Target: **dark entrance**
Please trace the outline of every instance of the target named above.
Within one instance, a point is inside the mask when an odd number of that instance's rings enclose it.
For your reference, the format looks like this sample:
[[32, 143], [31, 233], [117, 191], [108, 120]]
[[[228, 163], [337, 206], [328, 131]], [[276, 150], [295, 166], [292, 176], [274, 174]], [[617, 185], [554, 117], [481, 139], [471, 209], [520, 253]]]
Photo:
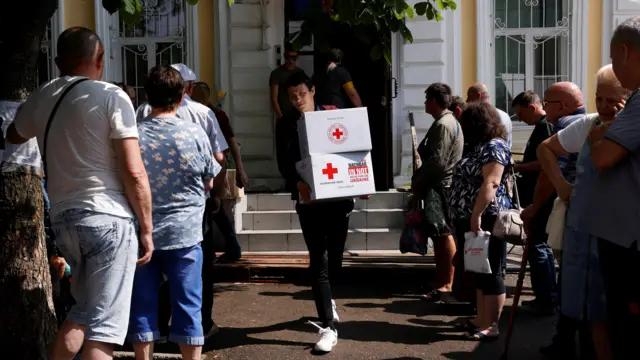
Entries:
[[[326, 29], [330, 35], [329, 48], [339, 48], [344, 54], [342, 65], [349, 71], [356, 89], [360, 95], [363, 105], [367, 107], [373, 148], [372, 155], [376, 187], [376, 191], [386, 191], [393, 186], [393, 179], [391, 117], [391, 67], [383, 58], [373, 61], [370, 56], [371, 46], [357, 36], [353, 29], [347, 26], [334, 23], [332, 29]], [[289, 26], [296, 21], [303, 20], [304, 7], [319, 5], [320, 1], [304, 0], [285, 0], [285, 36], [296, 31], [298, 26]], [[300, 67], [305, 63], [310, 65], [309, 59], [313, 58], [313, 73], [320, 73], [326, 71], [327, 61], [323, 51], [315, 48], [308, 51], [301, 51], [298, 62]], [[305, 69], [310, 77], [309, 69]]]

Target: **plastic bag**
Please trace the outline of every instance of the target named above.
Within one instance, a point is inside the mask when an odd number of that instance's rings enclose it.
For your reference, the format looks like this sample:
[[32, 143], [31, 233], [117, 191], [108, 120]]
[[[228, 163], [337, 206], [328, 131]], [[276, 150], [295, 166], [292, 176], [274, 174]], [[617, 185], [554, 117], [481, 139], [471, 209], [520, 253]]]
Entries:
[[492, 274], [489, 261], [489, 245], [491, 233], [486, 231], [480, 231], [477, 235], [473, 232], [469, 232], [465, 233], [464, 254], [464, 263], [465, 271], [482, 274]]
[[428, 243], [426, 238], [420, 228], [422, 221], [420, 209], [413, 209], [408, 212], [405, 219], [405, 226], [401, 235], [399, 246], [401, 253], [414, 253], [422, 255], [426, 254], [428, 250]]
[[548, 235], [548, 239], [547, 243], [553, 250], [560, 251], [562, 250], [565, 224], [565, 215], [567, 210], [565, 202], [558, 198], [554, 200], [553, 208], [549, 216], [546, 227], [546, 232]]

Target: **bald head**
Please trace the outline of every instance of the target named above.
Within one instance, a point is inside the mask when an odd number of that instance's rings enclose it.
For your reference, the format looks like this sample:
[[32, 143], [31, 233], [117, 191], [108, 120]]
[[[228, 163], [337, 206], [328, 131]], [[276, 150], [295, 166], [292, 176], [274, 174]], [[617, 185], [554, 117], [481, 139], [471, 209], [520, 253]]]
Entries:
[[547, 91], [547, 95], [553, 95], [554, 99], [564, 102], [568, 106], [575, 106], [576, 109], [583, 106], [583, 97], [581, 89], [575, 84], [571, 82], [559, 82], [550, 86]]
[[627, 19], [617, 26], [613, 33], [610, 45], [610, 52], [612, 68], [623, 87], [632, 91], [640, 87], [640, 16], [635, 16]]
[[573, 114], [577, 110], [584, 107], [583, 97], [581, 89], [575, 84], [571, 82], [559, 82], [550, 86], [547, 90], [544, 97], [545, 109], [547, 116], [547, 120], [554, 125], [560, 118]]
[[490, 95], [488, 87], [484, 84], [478, 82], [469, 87], [467, 94], [467, 102], [489, 101]]
[[619, 25], [616, 28], [613, 33], [611, 41], [612, 43], [620, 45], [625, 45], [632, 48], [636, 50], [640, 50], [640, 16], [634, 16], [624, 21]]
[[104, 47], [99, 37], [96, 33], [89, 29], [81, 27], [73, 27], [64, 31], [59, 37], [57, 43], [57, 54], [56, 63], [60, 70], [62, 75], [80, 75], [95, 78], [96, 67], [100, 68], [100, 79], [102, 68], [102, 64], [104, 53]]

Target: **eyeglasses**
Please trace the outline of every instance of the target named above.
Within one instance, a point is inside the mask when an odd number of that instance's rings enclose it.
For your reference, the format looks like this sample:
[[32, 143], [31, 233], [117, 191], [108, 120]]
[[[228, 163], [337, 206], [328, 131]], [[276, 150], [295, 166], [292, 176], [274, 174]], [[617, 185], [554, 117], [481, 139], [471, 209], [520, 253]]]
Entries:
[[545, 108], [550, 104], [557, 103], [564, 103], [561, 101], [542, 101], [542, 105], [544, 109]]

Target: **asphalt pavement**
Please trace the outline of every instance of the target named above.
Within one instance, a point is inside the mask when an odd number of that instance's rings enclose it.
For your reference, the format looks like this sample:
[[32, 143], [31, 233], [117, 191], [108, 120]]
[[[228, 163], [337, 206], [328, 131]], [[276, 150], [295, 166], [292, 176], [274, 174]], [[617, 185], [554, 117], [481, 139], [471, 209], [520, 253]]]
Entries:
[[[344, 276], [342, 283], [334, 285], [334, 295], [341, 321], [338, 325], [339, 341], [333, 352], [320, 356], [312, 352], [312, 347], [317, 338], [316, 328], [304, 323], [308, 320], [315, 320], [315, 309], [310, 288], [304, 284], [262, 283], [218, 283], [213, 317], [222, 330], [206, 342], [204, 358], [221, 360], [242, 359], [252, 360], [353, 359], [399, 360], [440, 359], [464, 360], [471, 359], [499, 359], [504, 345], [504, 336], [496, 343], [479, 343], [465, 339], [462, 333], [455, 329], [452, 323], [468, 314], [465, 306], [457, 304], [428, 304], [418, 299], [422, 291], [423, 275], [413, 277], [410, 271], [381, 273], [365, 271]], [[519, 310], [509, 359], [525, 360], [542, 359], [538, 352], [539, 347], [548, 343], [554, 333], [555, 317], [540, 317]], [[503, 336], [509, 318], [512, 299], [508, 299], [501, 321]], [[156, 352], [178, 353], [176, 345], [157, 345]], [[525, 279], [525, 299], [531, 299], [529, 280]], [[507, 284], [515, 287], [516, 275], [508, 275]]]

